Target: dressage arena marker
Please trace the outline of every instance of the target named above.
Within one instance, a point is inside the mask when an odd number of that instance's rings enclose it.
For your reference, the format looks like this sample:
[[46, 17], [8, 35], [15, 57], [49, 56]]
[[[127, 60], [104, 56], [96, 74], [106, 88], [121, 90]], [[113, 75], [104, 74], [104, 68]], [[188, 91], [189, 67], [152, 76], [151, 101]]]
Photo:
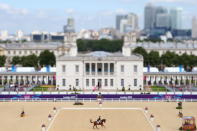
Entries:
[[84, 107], [82, 108], [62, 108], [58, 109], [55, 115], [52, 120], [49, 124], [46, 131], [49, 131], [54, 122], [56, 118], [60, 112], [60, 111], [65, 110], [137, 110], [142, 112], [148, 122], [151, 126], [153, 130], [154, 131], [155, 131], [155, 127], [152, 121], [151, 122], [148, 116], [145, 112], [144, 109], [140, 108], [129, 108], [131, 107], [125, 108], [96, 108], [92, 107], [94, 108], [90, 107], [92, 108], [88, 107]]

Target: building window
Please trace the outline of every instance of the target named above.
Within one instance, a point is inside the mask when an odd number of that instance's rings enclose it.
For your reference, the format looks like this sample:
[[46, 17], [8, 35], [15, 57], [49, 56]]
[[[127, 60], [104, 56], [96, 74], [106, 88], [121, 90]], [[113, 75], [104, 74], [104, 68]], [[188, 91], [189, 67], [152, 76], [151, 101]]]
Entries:
[[124, 87], [124, 79], [121, 79], [121, 86]]
[[124, 70], [124, 65], [121, 65], [121, 71], [123, 74]]
[[95, 79], [92, 79], [92, 86], [95, 86]]
[[10, 51], [8, 51], [8, 54], [10, 54]]
[[134, 85], [136, 88], [137, 84], [137, 79], [134, 79]]
[[91, 64], [87, 63], [85, 65], [86, 72], [89, 72], [90, 70], [90, 65]]
[[16, 53], [16, 51], [13, 51], [14, 56]]
[[75, 72], [78, 73], [79, 71], [79, 65], [76, 65], [75, 68]]
[[21, 54], [21, 51], [19, 51], [19, 54]]
[[138, 71], [138, 66], [136, 65], [134, 65], [134, 72], [137, 73]]
[[86, 79], [86, 86], [89, 87], [89, 79]]
[[105, 79], [105, 86], [108, 86], [108, 79]]
[[66, 86], [66, 79], [62, 79], [62, 86]]
[[79, 86], [79, 79], [76, 79], [76, 86]]
[[110, 86], [113, 87], [114, 85], [113, 79], [110, 79]]
[[65, 74], [66, 70], [66, 66], [64, 65], [62, 65], [62, 72], [64, 72]]

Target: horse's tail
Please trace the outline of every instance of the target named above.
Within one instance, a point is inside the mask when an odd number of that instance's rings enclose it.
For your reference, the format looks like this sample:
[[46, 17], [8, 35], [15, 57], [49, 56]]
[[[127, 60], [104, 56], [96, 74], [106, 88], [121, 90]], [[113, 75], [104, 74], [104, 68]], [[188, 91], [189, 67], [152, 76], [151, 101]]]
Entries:
[[92, 119], [90, 119], [90, 123], [93, 123]]

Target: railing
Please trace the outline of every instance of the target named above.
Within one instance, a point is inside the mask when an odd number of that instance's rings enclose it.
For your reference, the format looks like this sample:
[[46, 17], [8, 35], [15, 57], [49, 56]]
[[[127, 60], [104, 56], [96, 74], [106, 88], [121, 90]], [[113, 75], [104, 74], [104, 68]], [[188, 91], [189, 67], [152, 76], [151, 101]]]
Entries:
[[[84, 102], [98, 102], [96, 98], [67, 98], [68, 99], [62, 98], [31, 98], [27, 99], [23, 98], [2, 98], [1, 100], [0, 98], [0, 102], [73, 102], [77, 101]], [[125, 99], [115, 98], [110, 98], [106, 99], [107, 98], [103, 99], [103, 102], [197, 102], [197, 99], [155, 99], [147, 98], [149, 99], [141, 98], [134, 98], [134, 99], [132, 98], [128, 99], [130, 98]]]
[[73, 91], [46, 91], [42, 90], [44, 91], [2, 91], [1, 90], [0, 95], [18, 95], [25, 94], [29, 95], [34, 94], [58, 94], [56, 95], [60, 94], [64, 95], [73, 94], [77, 94], [75, 95], [80, 94], [84, 95], [87, 94], [98, 94], [100, 93], [104, 95], [144, 95], [142, 94], [147, 95], [151, 94], [154, 95], [197, 95], [197, 92], [195, 91], [184, 91], [180, 92], [182, 91], [166, 92], [159, 92], [155, 91], [154, 93], [154, 91], [150, 92], [142, 91], [124, 91], [126, 92], [120, 91], [105, 91], [107, 92], [103, 91], [102, 92], [96, 91], [75, 91], [77, 92]]
[[107, 76], [109, 75], [112, 76], [116, 74], [113, 72], [86, 72], [86, 75], [89, 76], [93, 76], [97, 75], [100, 76], [102, 75]]

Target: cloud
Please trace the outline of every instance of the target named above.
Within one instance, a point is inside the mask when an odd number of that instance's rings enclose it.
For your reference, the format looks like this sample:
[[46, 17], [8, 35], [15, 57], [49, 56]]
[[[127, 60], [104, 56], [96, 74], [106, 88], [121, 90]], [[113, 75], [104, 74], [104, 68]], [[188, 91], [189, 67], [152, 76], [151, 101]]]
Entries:
[[152, 3], [157, 2], [170, 3], [177, 3], [188, 4], [192, 4], [190, 5], [195, 4], [197, 4], [197, 0], [149, 0], [149, 2], [154, 2]]
[[4, 13], [13, 14], [27, 15], [29, 11], [27, 9], [17, 8], [11, 7], [10, 5], [2, 3], [0, 3], [0, 11], [3, 11]]
[[65, 13], [71, 15], [75, 13], [75, 10], [71, 8], [67, 9], [66, 8]]

